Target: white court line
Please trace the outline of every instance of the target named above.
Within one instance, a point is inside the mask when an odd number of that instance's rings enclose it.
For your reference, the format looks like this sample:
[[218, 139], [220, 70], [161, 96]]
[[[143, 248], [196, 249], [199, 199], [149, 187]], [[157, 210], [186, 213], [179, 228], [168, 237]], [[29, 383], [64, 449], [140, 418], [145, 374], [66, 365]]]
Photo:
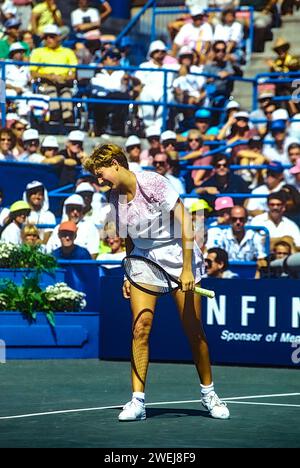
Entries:
[[268, 403], [250, 402], [234, 401], [230, 401], [230, 404], [250, 405], [254, 405], [269, 406], [287, 407], [291, 407], [300, 408], [300, 405], [288, 404], [284, 404]]
[[[121, 405], [109, 406], [98, 407], [92, 408], [83, 408], [70, 410], [48, 411], [50, 412], [34, 413], [26, 414], [10, 416], [4, 416], [0, 417], [0, 420], [24, 419], [26, 418], [46, 416], [52, 415], [65, 414], [99, 411], [109, 409], [118, 409], [123, 407], [122, 403]], [[222, 398], [223, 401], [230, 401], [231, 403], [235, 403], [231, 400], [240, 400], [244, 399], [273, 397], [290, 396], [299, 396], [300, 393], [287, 393], [283, 394], [256, 395], [252, 396], [236, 397]], [[201, 400], [180, 400], [178, 401], [171, 401], [155, 402], [146, 404], [146, 406], [152, 406], [176, 404], [201, 403]], [[273, 405], [273, 404], [263, 403], [250, 403], [245, 402], [245, 404], [269, 405]], [[283, 404], [274, 404], [276, 406], [288, 406]], [[300, 407], [300, 405], [287, 405], [292, 406]], [[241, 404], [244, 402], [236, 402]]]

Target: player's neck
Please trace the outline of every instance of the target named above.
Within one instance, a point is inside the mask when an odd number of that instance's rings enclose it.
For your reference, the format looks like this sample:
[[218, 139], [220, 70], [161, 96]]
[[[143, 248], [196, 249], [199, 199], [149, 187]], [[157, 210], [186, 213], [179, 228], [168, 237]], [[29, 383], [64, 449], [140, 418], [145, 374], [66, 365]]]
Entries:
[[120, 178], [119, 189], [120, 194], [126, 196], [128, 202], [132, 200], [135, 196], [136, 192], [136, 184], [137, 186], [136, 176], [131, 171], [125, 170], [120, 174]]

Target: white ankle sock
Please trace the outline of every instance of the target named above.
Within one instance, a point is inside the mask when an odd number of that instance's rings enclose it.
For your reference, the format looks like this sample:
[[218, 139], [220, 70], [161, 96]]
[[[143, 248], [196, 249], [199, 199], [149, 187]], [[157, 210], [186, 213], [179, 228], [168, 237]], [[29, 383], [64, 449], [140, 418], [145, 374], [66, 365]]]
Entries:
[[206, 397], [209, 393], [214, 391], [214, 383], [212, 382], [211, 384], [207, 386], [200, 384], [201, 389], [201, 393], [203, 397]]
[[141, 392], [133, 392], [132, 397], [132, 399], [135, 399], [139, 401], [140, 403], [144, 405], [145, 403], [145, 393]]

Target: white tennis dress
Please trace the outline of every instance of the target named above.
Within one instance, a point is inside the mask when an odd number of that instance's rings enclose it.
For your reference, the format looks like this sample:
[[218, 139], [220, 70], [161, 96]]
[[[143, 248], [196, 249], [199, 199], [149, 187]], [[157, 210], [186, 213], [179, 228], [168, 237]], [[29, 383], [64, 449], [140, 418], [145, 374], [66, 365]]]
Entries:
[[[179, 196], [166, 178], [154, 172], [147, 171], [135, 173], [137, 181], [136, 192], [134, 199], [127, 203], [125, 197], [120, 196], [116, 190], [112, 190], [110, 201], [112, 205], [112, 213], [120, 237], [125, 238], [130, 236], [134, 245], [134, 249], [131, 254], [147, 258], [157, 263], [172, 276], [178, 279], [182, 273], [183, 263], [182, 236], [182, 229], [180, 223], [174, 218], [173, 211]], [[195, 241], [194, 243], [192, 268], [196, 283], [200, 281], [204, 271], [204, 263], [202, 253]]]

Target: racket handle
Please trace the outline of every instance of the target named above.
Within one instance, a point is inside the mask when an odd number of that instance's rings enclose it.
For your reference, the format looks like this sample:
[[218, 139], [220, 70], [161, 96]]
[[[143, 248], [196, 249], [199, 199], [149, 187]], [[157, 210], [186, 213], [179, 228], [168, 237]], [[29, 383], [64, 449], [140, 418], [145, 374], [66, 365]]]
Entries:
[[210, 298], [214, 298], [215, 296], [215, 292], [212, 290], [210, 290], [195, 286], [195, 292], [203, 296]]

